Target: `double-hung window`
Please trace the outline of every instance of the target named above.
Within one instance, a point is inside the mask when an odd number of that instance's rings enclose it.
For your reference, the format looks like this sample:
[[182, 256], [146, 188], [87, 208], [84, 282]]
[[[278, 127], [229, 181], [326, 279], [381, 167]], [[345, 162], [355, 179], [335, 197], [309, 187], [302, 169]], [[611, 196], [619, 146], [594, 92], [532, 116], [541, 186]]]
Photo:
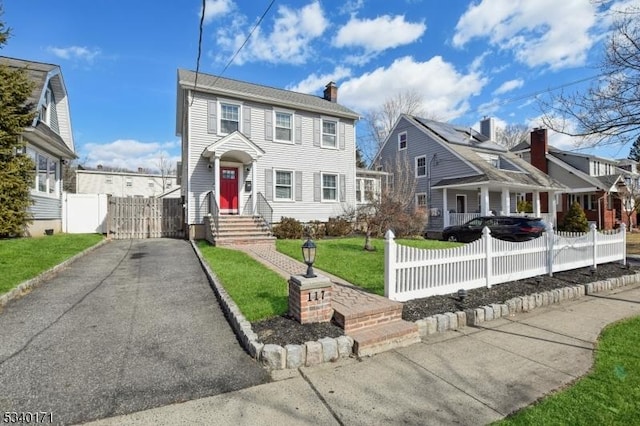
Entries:
[[398, 144], [399, 150], [403, 150], [407, 148], [407, 133], [405, 132], [398, 134]]
[[338, 175], [334, 174], [322, 174], [322, 201], [338, 201]]
[[427, 172], [426, 167], [426, 156], [420, 156], [415, 158], [415, 176], [418, 177], [422, 177], [426, 176]]
[[30, 149], [27, 149], [27, 152], [34, 162], [36, 171], [34, 184], [32, 188], [36, 193], [55, 195], [58, 193], [58, 182], [60, 177], [59, 170], [59, 162], [52, 158]]
[[293, 135], [292, 128], [293, 116], [291, 113], [276, 111], [275, 114], [275, 137], [276, 141], [289, 142], [289, 143], [293, 142]]
[[427, 206], [427, 200], [426, 193], [417, 193], [416, 196], [416, 207], [419, 208], [426, 208]]
[[221, 103], [220, 106], [220, 132], [224, 134], [228, 134], [240, 129], [240, 106], [235, 104]]
[[293, 200], [293, 172], [289, 171], [275, 170], [275, 200]]
[[338, 139], [337, 130], [337, 121], [326, 119], [322, 119], [322, 147], [327, 148], [337, 148], [338, 144], [337, 137]]

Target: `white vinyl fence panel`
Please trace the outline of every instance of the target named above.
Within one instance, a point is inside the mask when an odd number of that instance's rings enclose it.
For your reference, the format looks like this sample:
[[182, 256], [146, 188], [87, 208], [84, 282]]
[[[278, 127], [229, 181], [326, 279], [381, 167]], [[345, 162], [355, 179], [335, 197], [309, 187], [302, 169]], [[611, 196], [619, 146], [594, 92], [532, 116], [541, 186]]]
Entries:
[[108, 196], [105, 194], [81, 194], [63, 193], [63, 219], [62, 224], [64, 233], [107, 233], [107, 228]]
[[582, 234], [555, 233], [550, 229], [542, 237], [524, 242], [512, 242], [499, 240], [491, 237], [489, 229], [485, 228], [481, 239], [456, 248], [437, 250], [421, 249], [395, 244], [393, 232], [387, 231], [385, 245], [385, 296], [393, 300], [405, 301], [423, 297], [453, 293], [462, 288], [467, 290], [545, 274], [588, 266], [595, 267], [599, 264], [616, 261], [626, 262], [626, 230], [623, 224], [618, 231], [604, 233], [598, 232], [593, 225], [590, 232]]

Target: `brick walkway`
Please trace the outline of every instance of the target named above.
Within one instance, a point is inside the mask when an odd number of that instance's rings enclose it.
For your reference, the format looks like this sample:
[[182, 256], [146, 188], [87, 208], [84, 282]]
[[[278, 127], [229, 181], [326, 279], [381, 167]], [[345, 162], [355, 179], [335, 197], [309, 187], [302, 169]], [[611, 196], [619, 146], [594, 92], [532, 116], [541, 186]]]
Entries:
[[[365, 315], [370, 315], [396, 308], [403, 306], [398, 302], [392, 301], [386, 298], [365, 291], [340, 278], [323, 271], [317, 270], [321, 274], [329, 277], [333, 284], [332, 307], [345, 318], [353, 318]], [[279, 252], [270, 245], [257, 245], [235, 245], [234, 249], [243, 251], [281, 275], [288, 280], [291, 275], [300, 275], [306, 272], [307, 267], [304, 263], [295, 260]]]

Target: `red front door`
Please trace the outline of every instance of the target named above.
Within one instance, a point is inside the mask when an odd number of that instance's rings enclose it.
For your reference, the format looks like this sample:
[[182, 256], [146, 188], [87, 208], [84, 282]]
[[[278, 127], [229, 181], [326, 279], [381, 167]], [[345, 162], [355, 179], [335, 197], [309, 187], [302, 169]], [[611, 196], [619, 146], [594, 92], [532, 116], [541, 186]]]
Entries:
[[220, 207], [221, 213], [227, 213], [238, 214], [238, 168], [226, 167], [221, 167], [220, 172]]

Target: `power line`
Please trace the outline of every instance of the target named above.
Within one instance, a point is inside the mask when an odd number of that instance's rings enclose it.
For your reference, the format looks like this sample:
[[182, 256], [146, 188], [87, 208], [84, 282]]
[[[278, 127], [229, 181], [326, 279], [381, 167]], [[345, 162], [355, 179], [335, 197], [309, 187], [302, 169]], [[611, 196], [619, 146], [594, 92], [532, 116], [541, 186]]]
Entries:
[[220, 77], [225, 73], [227, 69], [231, 64], [240, 52], [245, 46], [254, 32], [261, 23], [275, 2], [275, 0], [271, 0], [271, 1], [259, 19], [249, 33], [240, 47], [236, 51], [231, 58], [227, 63], [220, 74], [217, 76], [211, 86], [215, 86]]
[[[206, 8], [206, 0], [202, 0], [202, 11], [200, 19], [199, 28], [198, 51], [197, 55], [196, 68], [196, 73], [194, 83], [194, 91], [197, 86], [197, 82], [198, 78], [200, 62], [202, 46], [202, 42], [203, 28], [205, 14]], [[191, 103], [191, 107], [193, 104], [194, 98], [192, 96]]]

